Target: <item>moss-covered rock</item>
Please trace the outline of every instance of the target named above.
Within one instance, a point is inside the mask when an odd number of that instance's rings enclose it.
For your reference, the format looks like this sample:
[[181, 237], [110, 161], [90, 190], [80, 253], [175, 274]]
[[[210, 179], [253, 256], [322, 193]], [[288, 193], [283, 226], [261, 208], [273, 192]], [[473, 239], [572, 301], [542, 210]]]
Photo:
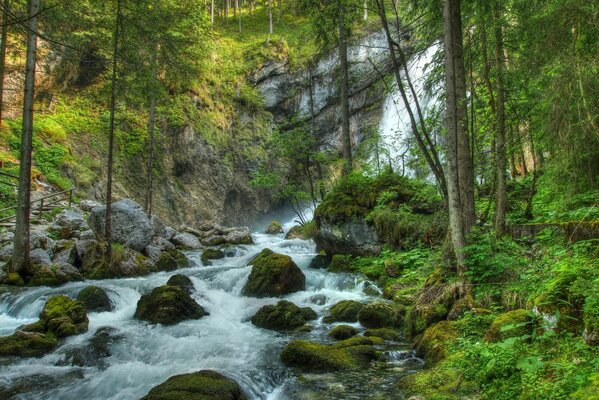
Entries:
[[272, 221], [268, 226], [265, 232], [265, 233], [270, 234], [280, 234], [284, 233], [283, 227], [282, 226], [279, 222], [275, 221]]
[[49, 298], [40, 314], [40, 322], [24, 327], [24, 330], [28, 331], [27, 327], [31, 327], [33, 331], [38, 331], [43, 326], [44, 331], [55, 335], [59, 338], [62, 338], [87, 332], [89, 322], [86, 313], [85, 305], [79, 301], [75, 301], [64, 295], [60, 295]]
[[388, 328], [378, 328], [374, 329], [368, 329], [364, 332], [364, 336], [369, 337], [376, 337], [381, 338], [385, 340], [392, 341], [400, 341], [401, 337], [400, 333], [395, 330]]
[[18, 273], [14, 272], [9, 272], [4, 279], [3, 283], [4, 283], [11, 286], [23, 286], [25, 283], [23, 279]]
[[302, 271], [293, 261], [289, 256], [275, 253], [269, 254], [263, 254], [264, 250], [253, 262], [253, 267], [247, 282], [243, 288], [242, 292], [244, 296], [261, 297], [274, 297], [296, 292], [305, 289], [305, 277]]
[[167, 285], [179, 287], [183, 290], [188, 294], [194, 293], [195, 288], [192, 281], [188, 276], [180, 274], [175, 275], [171, 276], [167, 282]]
[[271, 255], [276, 253], [271, 250], [267, 248], [265, 248], [259, 253], [252, 257], [247, 264], [247, 266], [255, 265], [254, 264], [255, 262], [259, 262], [261, 259], [266, 258]]
[[419, 356], [423, 357], [427, 366], [433, 365], [443, 359], [447, 356], [447, 351], [446, 346], [451, 342], [456, 339], [458, 335], [453, 322], [449, 321], [442, 321], [425, 330], [424, 334], [420, 338], [415, 345], [416, 352]]
[[467, 312], [475, 308], [475, 304], [472, 296], [469, 294], [457, 300], [453, 305], [447, 316], [447, 320], [457, 320], [463, 316]]
[[151, 261], [140, 253], [117, 243], [112, 244], [112, 254], [110, 264], [106, 264], [105, 251], [105, 244], [100, 242], [96, 242], [87, 250], [82, 260], [80, 270], [84, 277], [92, 279], [106, 279], [142, 276], [149, 274], [156, 269]]
[[357, 329], [352, 326], [348, 325], [336, 325], [328, 334], [330, 337], [336, 340], [343, 340], [348, 339], [354, 336], [358, 333]]
[[308, 267], [308, 268], [313, 269], [324, 269], [328, 268], [329, 264], [331, 261], [331, 257], [329, 257], [325, 252], [321, 252], [315, 256], [314, 257], [311, 261]]
[[100, 312], [112, 310], [112, 305], [110, 299], [104, 289], [96, 286], [88, 286], [80, 291], [77, 296], [77, 300], [82, 302], [85, 306], [88, 311]]
[[222, 251], [218, 249], [209, 248], [209, 249], [204, 250], [203, 254], [202, 252], [201, 260], [204, 265], [211, 265], [210, 259], [211, 260], [221, 259], [225, 257], [225, 253]]
[[136, 311], [134, 317], [137, 319], [147, 321], [154, 324], [172, 325], [188, 319], [199, 319], [209, 314], [182, 289], [175, 286], [165, 285], [154, 289], [148, 294], [143, 295], [138, 302]]
[[344, 300], [335, 304], [329, 309], [330, 315], [327, 317], [325, 322], [358, 322], [358, 314], [365, 305], [357, 301], [351, 300]]
[[399, 325], [401, 317], [400, 311], [397, 307], [385, 302], [380, 301], [364, 305], [358, 314], [358, 320], [363, 327], [370, 328], [376, 328], [393, 327]]
[[376, 358], [376, 352], [371, 344], [347, 343], [343, 345], [324, 345], [317, 343], [301, 340], [294, 340], [286, 346], [281, 354], [281, 359], [284, 364], [291, 367], [295, 367], [308, 372], [322, 372], [354, 369], [364, 365]]
[[529, 311], [522, 309], [518, 309], [500, 315], [494, 319], [489, 329], [485, 335], [485, 340], [491, 342], [498, 342], [513, 337], [519, 337], [525, 335], [531, 334], [533, 330], [533, 317]]
[[293, 330], [305, 325], [307, 321], [315, 319], [317, 315], [312, 309], [308, 308], [303, 309], [288, 301], [282, 300], [275, 305], [267, 305], [259, 309], [257, 313], [252, 317], [251, 322], [255, 325], [262, 328], [280, 331], [286, 331]]
[[58, 343], [56, 336], [49, 334], [30, 332], [18, 331], [11, 335], [6, 337], [0, 337], [0, 356], [34, 357], [39, 357], [53, 350]]
[[204, 370], [198, 372], [187, 374], [173, 376], [163, 383], [153, 388], [142, 400], [247, 400], [246, 396], [239, 385], [234, 381], [214, 371], [208, 370]]
[[327, 268], [329, 272], [352, 272], [352, 256], [343, 254], [336, 254], [332, 256]]
[[288, 240], [296, 239], [307, 240], [308, 238], [305, 233], [305, 231], [303, 227], [299, 225], [296, 225], [289, 230], [285, 236], [285, 239]]
[[172, 249], [164, 252], [160, 254], [156, 263], [155, 268], [158, 271], [173, 271], [178, 269], [187, 268], [191, 266], [190, 262], [184, 254], [180, 251], [176, 249]]
[[59, 286], [66, 283], [74, 281], [82, 281], [84, 278], [77, 268], [70, 264], [66, 263], [53, 263], [55, 264], [43, 265], [34, 265], [33, 268], [34, 273], [28, 283], [31, 286]]

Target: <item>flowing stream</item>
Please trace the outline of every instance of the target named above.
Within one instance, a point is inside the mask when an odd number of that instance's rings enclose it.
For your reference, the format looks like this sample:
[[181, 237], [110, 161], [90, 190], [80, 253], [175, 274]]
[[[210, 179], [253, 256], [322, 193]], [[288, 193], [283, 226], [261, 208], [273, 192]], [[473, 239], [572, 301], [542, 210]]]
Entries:
[[[212, 266], [202, 266], [199, 252], [188, 252], [194, 267], [169, 273], [158, 273], [145, 277], [71, 283], [57, 288], [42, 287], [14, 289], [0, 288], [0, 335], [9, 335], [20, 325], [35, 322], [48, 296], [65, 294], [74, 298], [83, 287], [92, 284], [105, 288], [115, 306], [112, 312], [89, 313], [89, 331], [85, 334], [69, 338], [50, 354], [38, 359], [0, 360], [0, 399], [68, 399], [107, 400], [140, 399], [153, 387], [173, 375], [207, 369], [217, 370], [236, 380], [252, 399], [366, 399], [399, 398], [393, 384], [402, 373], [409, 373], [421, 368], [421, 361], [413, 356], [407, 345], [397, 344], [385, 348], [387, 359], [377, 367], [347, 373], [329, 374], [308, 374], [298, 381], [296, 372], [283, 366], [279, 360], [280, 351], [288, 341], [299, 338], [324, 342], [330, 342], [326, 334], [332, 326], [321, 322], [331, 305], [341, 300], [372, 301], [372, 297], [364, 293], [366, 282], [363, 277], [347, 274], [335, 274], [322, 270], [307, 268], [316, 251], [313, 241], [283, 240], [283, 236], [254, 233], [255, 245], [239, 246], [230, 249], [225, 259], [214, 261]], [[259, 299], [241, 296], [241, 290], [251, 270], [246, 264], [257, 253], [265, 247], [291, 256], [306, 274], [307, 289], [284, 297], [300, 306], [310, 306], [319, 314], [311, 333], [284, 334], [254, 327], [249, 320], [261, 306], [279, 301], [274, 298]], [[196, 290], [193, 296], [211, 315], [198, 320], [185, 321], [173, 326], [152, 325], [133, 319], [137, 302], [142, 294], [165, 283], [176, 272], [191, 277]], [[100, 343], [100, 353], [89, 350], [99, 346], [94, 334], [102, 327], [112, 327], [109, 343]]]

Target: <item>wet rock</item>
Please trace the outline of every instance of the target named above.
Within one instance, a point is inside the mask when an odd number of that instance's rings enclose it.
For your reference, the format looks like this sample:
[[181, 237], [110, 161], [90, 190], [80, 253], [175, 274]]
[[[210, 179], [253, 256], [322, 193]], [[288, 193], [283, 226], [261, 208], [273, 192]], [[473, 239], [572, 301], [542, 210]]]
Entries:
[[97, 286], [88, 286], [80, 291], [77, 296], [77, 300], [82, 302], [86, 307], [87, 311], [92, 312], [97, 312], [112, 311], [113, 308], [110, 299], [104, 289]]
[[54, 226], [51, 228], [58, 233], [62, 239], [67, 239], [72, 238], [74, 233], [80, 230], [84, 222], [83, 215], [73, 210], [67, 210], [63, 210], [55, 217], [54, 222]]
[[325, 322], [358, 322], [358, 314], [365, 305], [361, 303], [353, 300], [345, 300], [337, 303], [332, 306], [329, 311], [331, 315], [327, 317]]
[[47, 353], [51, 352], [58, 343], [56, 337], [42, 333], [18, 331], [11, 335], [6, 337], [0, 337], [0, 356], [36, 357], [40, 357]]
[[188, 294], [192, 294], [195, 290], [193, 283], [189, 277], [181, 274], [178, 274], [171, 276], [167, 282], [167, 285], [179, 287], [183, 290]]
[[89, 322], [86, 313], [85, 305], [79, 301], [75, 301], [64, 295], [50, 297], [46, 303], [42, 311], [39, 316], [39, 320], [32, 324], [26, 325], [20, 329], [26, 332], [46, 333], [52, 334], [60, 338], [81, 334], [87, 331]]
[[206, 370], [188, 374], [173, 376], [163, 383], [153, 388], [142, 400], [190, 400], [194, 399], [199, 400], [246, 400], [248, 399], [238, 384], [234, 381], [214, 371]]
[[[112, 218], [112, 240], [134, 250], [141, 252], [150, 242], [154, 234], [152, 224], [140, 205], [132, 200], [128, 199], [124, 199], [114, 203], [111, 208]], [[97, 207], [92, 210], [88, 219], [88, 223], [91, 229], [99, 239], [103, 240], [105, 231], [105, 220], [106, 206]]]
[[204, 265], [211, 265], [211, 264], [210, 260], [221, 259], [225, 257], [225, 253], [223, 251], [216, 249], [207, 249], [202, 253], [201, 260]]
[[293, 261], [289, 256], [275, 253], [269, 254], [263, 251], [253, 262], [253, 267], [247, 282], [243, 288], [242, 292], [244, 296], [261, 297], [274, 297], [305, 290], [305, 277], [302, 271]]
[[267, 305], [260, 308], [256, 314], [252, 317], [251, 321], [254, 325], [262, 328], [280, 331], [290, 331], [304, 325], [309, 321], [317, 318], [316, 312], [309, 308], [301, 308], [289, 301], [281, 300], [275, 305]]
[[373, 329], [368, 329], [364, 332], [364, 336], [369, 337], [376, 337], [381, 338], [385, 340], [392, 341], [396, 341], [396, 342], [401, 340], [401, 335], [396, 331], [392, 329], [386, 328], [377, 328]]
[[361, 308], [360, 312], [358, 314], [358, 320], [363, 327], [370, 328], [376, 328], [393, 327], [398, 325], [400, 321], [399, 316], [399, 312], [392, 304], [380, 301], [368, 304]]
[[116, 243], [112, 245], [112, 255], [110, 264], [106, 264], [105, 249], [104, 243], [92, 242], [89, 247], [85, 248], [84, 256], [81, 262], [81, 266], [80, 270], [86, 278], [95, 279], [106, 279], [128, 277], [143, 276], [148, 274], [154, 270], [154, 266], [149, 259], [140, 253]]
[[151, 242], [144, 250], [144, 254], [148, 257], [153, 261], [156, 262], [159, 258], [161, 254], [167, 251], [175, 249], [175, 245], [174, 245], [169, 241], [159, 236], [153, 238]]
[[209, 314], [191, 298], [189, 294], [179, 287], [167, 285], [153, 289], [149, 294], [143, 295], [138, 302], [136, 311], [134, 317], [137, 319], [147, 321], [153, 324], [173, 325], [185, 320], [194, 319], [199, 319]]
[[175, 234], [171, 240], [173, 244], [182, 248], [187, 249], [193, 250], [200, 249], [202, 245], [197, 237], [190, 233], [186, 232], [182, 232]]
[[58, 286], [69, 282], [85, 280], [80, 271], [71, 264], [63, 262], [57, 262], [46, 265], [35, 264], [33, 266], [34, 273], [28, 283], [29, 285], [36, 286]]
[[326, 304], [327, 300], [328, 300], [327, 296], [320, 294], [316, 295], [314, 295], [309, 298], [308, 301], [313, 304], [322, 306], [322, 305]]
[[305, 240], [309, 239], [305, 236], [304, 229], [301, 225], [296, 225], [289, 230], [285, 236], [285, 240], [289, 240], [298, 239]]
[[314, 269], [327, 269], [331, 261], [331, 258], [325, 254], [321, 253], [317, 255], [310, 261], [309, 268]]
[[184, 254], [180, 251], [176, 249], [172, 249], [164, 252], [159, 256], [155, 267], [157, 271], [172, 271], [183, 268], [187, 268], [191, 266], [190, 262]]
[[377, 286], [370, 282], [365, 282], [364, 288], [363, 289], [363, 293], [370, 296], [378, 296], [382, 295], [382, 292]]
[[112, 344], [121, 340], [124, 336], [120, 335], [117, 329], [110, 327], [101, 327], [95, 332], [93, 336], [85, 345], [69, 350], [65, 354], [65, 358], [56, 364], [62, 366], [97, 367], [105, 369], [106, 365], [103, 359], [110, 357], [112, 353], [110, 348]]
[[268, 226], [265, 232], [267, 234], [280, 234], [284, 233], [284, 231], [282, 226], [280, 223], [276, 221], [272, 221]]
[[364, 366], [377, 357], [372, 341], [367, 338], [359, 338], [362, 340], [356, 341], [344, 341], [334, 345], [323, 345], [318, 343], [301, 340], [297, 340], [293, 341], [286, 346], [281, 354], [281, 359], [284, 364], [291, 367], [295, 367], [307, 372], [326, 372], [355, 369]]
[[357, 329], [349, 325], [337, 325], [330, 331], [328, 335], [332, 338], [336, 340], [345, 340], [357, 335], [358, 332]]

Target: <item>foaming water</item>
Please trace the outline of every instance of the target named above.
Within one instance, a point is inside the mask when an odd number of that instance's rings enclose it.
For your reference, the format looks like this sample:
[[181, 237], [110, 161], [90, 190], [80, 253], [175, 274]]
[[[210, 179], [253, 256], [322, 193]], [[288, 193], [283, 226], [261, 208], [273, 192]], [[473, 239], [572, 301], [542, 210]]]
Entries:
[[[93, 284], [105, 289], [115, 307], [112, 312], [89, 313], [90, 327], [87, 333], [67, 339], [54, 352], [39, 359], [14, 360], [13, 364], [0, 366], [0, 396], [18, 399], [137, 399], [143, 397], [150, 389], [173, 375], [205, 369], [217, 370], [236, 380], [252, 399], [279, 399], [296, 398], [289, 392], [296, 377], [278, 361], [278, 356], [284, 344], [297, 336], [325, 340], [328, 327], [320, 322], [332, 304], [345, 299], [365, 301], [370, 298], [363, 292], [364, 278], [346, 274], [332, 274], [324, 270], [307, 269], [316, 252], [314, 242], [299, 240], [283, 240], [284, 235], [270, 235], [255, 233], [255, 245], [240, 246], [228, 251], [228, 257], [214, 261], [212, 266], [202, 266], [199, 252], [186, 253], [194, 267], [177, 271], [190, 277], [196, 290], [192, 296], [211, 314], [199, 320], [185, 321], [173, 326], [150, 325], [133, 319], [138, 299], [155, 287], [165, 284], [173, 273], [158, 273], [146, 277], [71, 283], [58, 288], [28, 288], [2, 293], [0, 297], [0, 335], [10, 335], [18, 326], [35, 321], [48, 297], [63, 293], [74, 298], [83, 287]], [[251, 271], [248, 261], [266, 247], [276, 252], [290, 255], [306, 274], [307, 290], [283, 297], [301, 306], [311, 306], [320, 316], [312, 333], [288, 335], [257, 328], [250, 323], [250, 317], [263, 305], [276, 303], [279, 299], [273, 298], [259, 299], [241, 296], [241, 290]], [[112, 327], [114, 339], [110, 345], [110, 356], [83, 364], [70, 362], [71, 353], [90, 348], [90, 342], [98, 328]]]

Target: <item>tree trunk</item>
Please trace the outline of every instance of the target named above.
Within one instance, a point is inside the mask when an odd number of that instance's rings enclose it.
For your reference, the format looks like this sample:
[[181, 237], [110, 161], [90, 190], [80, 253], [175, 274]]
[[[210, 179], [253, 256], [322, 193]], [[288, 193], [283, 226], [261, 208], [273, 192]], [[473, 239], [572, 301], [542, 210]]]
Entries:
[[37, 17], [41, 7], [41, 0], [29, 0], [28, 5], [29, 12], [25, 81], [22, 130], [20, 156], [20, 172], [19, 176], [16, 221], [14, 243], [14, 253], [11, 261], [12, 271], [26, 277], [32, 276], [30, 254], [30, 212], [32, 151], [33, 117], [37, 47]]
[[493, 13], [494, 17], [495, 49], [495, 60], [497, 71], [497, 134], [496, 147], [497, 183], [495, 217], [495, 231], [498, 236], [503, 235], [506, 231], [507, 193], [506, 168], [506, 139], [505, 116], [505, 96], [503, 78], [503, 71], [504, 67], [503, 56], [503, 44], [502, 29], [500, 23], [500, 15], [499, 4], [495, 3]]
[[269, 34], [272, 35], [273, 33], [273, 25], [272, 6], [272, 0], [268, 0], [268, 4], [269, 20]]
[[110, 265], [112, 256], [112, 217], [111, 213], [112, 199], [113, 163], [114, 138], [115, 122], [116, 95], [117, 85], [117, 64], [121, 17], [121, 0], [117, 0], [117, 10], [113, 40], [113, 53], [111, 87], [110, 110], [109, 141], [107, 167], [107, 180], [106, 203], [105, 226], [106, 254], [105, 252], [106, 265]]
[[211, 15], [211, 24], [214, 25], [214, 12], [215, 4], [215, 0], [212, 0], [211, 3], [211, 7], [210, 11]]
[[338, 45], [341, 73], [340, 95], [341, 109], [342, 125], [343, 161], [343, 174], [346, 175], [352, 172], [353, 166], [350, 130], [349, 89], [349, 75], [347, 55], [347, 45], [346, 30], [344, 18], [344, 6], [340, 5], [338, 18], [339, 28], [339, 34]]
[[461, 43], [456, 43], [455, 29], [461, 29], [461, 23], [456, 26], [456, 15], [460, 16], [460, 0], [444, 0], [443, 17], [446, 99], [446, 128], [447, 132], [446, 145], [446, 158], [447, 162], [446, 171], [448, 195], [448, 207], [450, 234], [458, 266], [458, 271], [462, 273], [465, 269], [465, 257], [463, 251], [466, 244], [462, 203], [460, 186], [459, 167], [459, 137], [462, 133], [461, 116], [459, 111], [461, 98], [460, 93], [459, 73], [457, 69], [455, 52], [461, 47]]
[[147, 177], [146, 200], [145, 208], [148, 215], [152, 214], [153, 186], [153, 166], [154, 162], [155, 130], [156, 102], [156, 98], [155, 94], [151, 94], [150, 107], [148, 126], [149, 137], [148, 154], [148, 164]]
[[225, 23], [228, 27], [229, 20], [228, 22], [229, 10], [229, 0], [225, 0], [224, 3], [224, 13]]
[[235, 0], [235, 8], [239, 10], [237, 11], [238, 23], [238, 30], [240, 34], [242, 31], [242, 27], [241, 12], [241, 8], [239, 8], [239, 0]]
[[368, 20], [368, 0], [364, 0], [363, 7], [363, 20], [366, 21]]
[[7, 47], [9, 18], [8, 13], [10, 5], [10, 0], [4, 0], [2, 18], [2, 27], [0, 49], [0, 127], [3, 119], [3, 107], [4, 83], [6, 63], [6, 49]]

